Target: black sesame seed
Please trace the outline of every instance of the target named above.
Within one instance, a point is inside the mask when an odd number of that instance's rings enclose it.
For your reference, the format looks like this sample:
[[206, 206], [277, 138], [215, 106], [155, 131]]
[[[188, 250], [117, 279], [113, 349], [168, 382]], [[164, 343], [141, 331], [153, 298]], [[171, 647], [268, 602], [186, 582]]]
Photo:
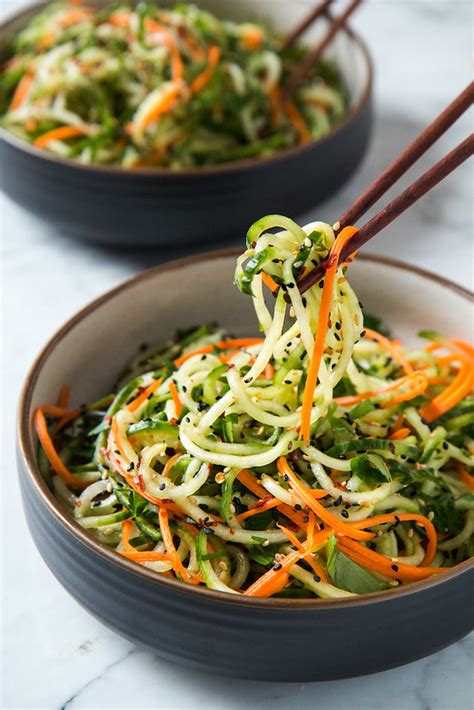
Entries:
[[134, 462], [131, 462], [129, 466], [127, 468], [127, 472], [128, 472], [132, 471], [135, 467], [135, 466]]
[[159, 487], [159, 489], [162, 490], [160, 491], [165, 490], [166, 486], [165, 482], [164, 484], [163, 482]]
[[114, 452], [115, 454], [120, 455], [120, 451], [117, 449], [115, 449]]
[[347, 510], [343, 509], [342, 511], [341, 509], [341, 515], [342, 517], [347, 519], [349, 516], [349, 514]]
[[334, 501], [333, 505], [336, 507], [338, 507], [342, 502], [342, 497], [341, 495]]
[[313, 574], [313, 578], [316, 583], [317, 581], [317, 583], [321, 581], [321, 577], [319, 575], [315, 574]]
[[391, 569], [395, 572], [397, 572], [399, 569], [398, 565], [395, 564], [391, 566]]
[[274, 565], [273, 570], [276, 571], [280, 570], [282, 568], [282, 564], [280, 563], [278, 563]]
[[296, 503], [294, 507], [296, 509], [294, 510], [300, 511], [302, 510], [302, 506], [300, 504]]

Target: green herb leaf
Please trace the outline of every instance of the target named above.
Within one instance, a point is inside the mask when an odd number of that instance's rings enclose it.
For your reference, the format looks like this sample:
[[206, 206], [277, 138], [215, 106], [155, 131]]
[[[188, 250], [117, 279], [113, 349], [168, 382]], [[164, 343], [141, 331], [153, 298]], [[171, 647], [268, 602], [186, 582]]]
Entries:
[[327, 564], [327, 570], [335, 586], [357, 594], [369, 593], [384, 590], [390, 588], [388, 584], [380, 580], [374, 575], [366, 570], [346, 555], [337, 547], [337, 543], [335, 538], [332, 534], [328, 544], [329, 554]]
[[357, 475], [361, 480], [367, 483], [382, 482], [391, 480], [391, 473], [386, 461], [376, 454], [365, 454], [353, 457], [350, 461], [351, 471]]

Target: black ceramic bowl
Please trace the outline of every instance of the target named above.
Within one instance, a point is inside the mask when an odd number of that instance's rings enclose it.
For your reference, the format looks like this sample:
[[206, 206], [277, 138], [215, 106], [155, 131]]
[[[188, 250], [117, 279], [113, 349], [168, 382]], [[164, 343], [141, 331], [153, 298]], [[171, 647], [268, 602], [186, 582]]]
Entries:
[[[247, 226], [263, 214], [274, 212], [296, 215], [307, 210], [338, 189], [355, 170], [367, 147], [371, 124], [372, 64], [365, 45], [353, 32], [341, 32], [329, 53], [341, 67], [351, 94], [349, 114], [335, 130], [321, 140], [278, 153], [271, 157], [241, 161], [230, 164], [175, 172], [161, 168], [126, 170], [117, 167], [87, 166], [59, 158], [22, 141], [0, 127], [0, 161], [9, 168], [3, 171], [3, 188], [11, 198], [51, 223], [63, 233], [112, 246], [178, 246], [222, 241], [242, 234]], [[233, 0], [203, 0], [198, 3], [220, 16], [244, 20], [257, 16], [269, 19], [278, 30], [287, 31], [308, 8], [305, 4], [275, 0]], [[38, 3], [8, 21], [0, 31], [0, 57], [4, 56], [11, 41], [45, 3]], [[92, 0], [92, 5], [104, 5], [111, 0]], [[314, 30], [304, 38], [314, 42]], [[319, 23], [316, 37], [322, 31]]]
[[[251, 301], [231, 286], [236, 251], [224, 251], [178, 261], [145, 272], [104, 295], [71, 319], [47, 344], [28, 375], [19, 406], [18, 463], [23, 500], [29, 527], [41, 555], [56, 577], [80, 604], [111, 628], [136, 643], [151, 648], [161, 656], [206, 671], [244, 678], [287, 681], [327, 680], [376, 672], [418, 659], [445, 646], [467, 634], [472, 626], [472, 603], [473, 561], [467, 562], [442, 575], [400, 589], [338, 601], [269, 599], [252, 599], [190, 586], [153, 572], [126, 559], [94, 539], [63, 510], [43, 480], [36, 463], [36, 445], [31, 416], [37, 405], [55, 401], [61, 384], [73, 384], [76, 403], [91, 401], [110, 389], [116, 375], [136, 352], [136, 343], [160, 341], [181, 328], [214, 318], [236, 335], [252, 335], [255, 325]], [[422, 326], [462, 337], [472, 304], [467, 292], [450, 283], [400, 263], [373, 257], [360, 257], [350, 268], [350, 278], [366, 308], [384, 318], [407, 343]]]

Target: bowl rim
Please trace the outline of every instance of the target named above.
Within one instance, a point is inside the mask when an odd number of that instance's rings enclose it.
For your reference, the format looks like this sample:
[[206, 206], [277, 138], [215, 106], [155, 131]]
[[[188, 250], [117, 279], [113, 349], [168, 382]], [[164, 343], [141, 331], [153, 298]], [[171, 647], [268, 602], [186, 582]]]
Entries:
[[[177, 270], [197, 263], [238, 256], [241, 252], [240, 248], [232, 247], [226, 249], [216, 250], [173, 260], [141, 272], [128, 278], [92, 301], [67, 320], [50, 338], [36, 357], [27, 374], [21, 391], [17, 413], [17, 440], [19, 453], [28, 478], [27, 485], [32, 485], [47, 510], [67, 533], [94, 553], [121, 569], [167, 590], [186, 594], [194, 598], [228, 604], [258, 608], [298, 611], [360, 606], [387, 601], [416, 593], [437, 586], [455, 578], [474, 567], [474, 558], [464, 561], [442, 575], [435, 575], [427, 579], [394, 589], [335, 600], [310, 599], [256, 598], [233, 595], [223, 592], [190, 585], [158, 574], [119, 555], [116, 551], [95, 539], [70, 516], [47, 485], [38, 467], [34, 437], [30, 436], [31, 408], [32, 393], [41, 374], [42, 367], [56, 347], [78, 324], [99, 307], [140, 282], [146, 281], [169, 271]], [[468, 289], [432, 272], [396, 259], [374, 254], [360, 254], [358, 260], [416, 274], [456, 293], [467, 300], [473, 302], [474, 296]]]
[[[250, 170], [255, 167], [271, 166], [287, 159], [296, 158], [335, 137], [358, 117], [370, 102], [373, 91], [374, 75], [374, 62], [366, 44], [359, 34], [348, 25], [342, 30], [361, 51], [367, 70], [366, 80], [359, 99], [343, 119], [324, 136], [313, 139], [306, 143], [278, 151], [270, 156], [249, 158], [220, 164], [175, 170], [169, 168], [155, 167], [125, 168], [115, 165], [85, 164], [50, 153], [22, 140], [0, 125], [0, 139], [17, 149], [30, 155], [34, 158], [42, 159], [50, 163], [84, 172], [92, 172], [105, 175], [126, 176], [132, 179], [169, 177], [173, 180], [185, 179], [201, 175], [210, 176]], [[50, 4], [51, 0], [44, 0], [39, 3], [33, 3], [15, 13], [0, 25], [0, 37], [10, 26], [23, 18], [27, 19], [34, 11], [39, 12], [46, 6]]]

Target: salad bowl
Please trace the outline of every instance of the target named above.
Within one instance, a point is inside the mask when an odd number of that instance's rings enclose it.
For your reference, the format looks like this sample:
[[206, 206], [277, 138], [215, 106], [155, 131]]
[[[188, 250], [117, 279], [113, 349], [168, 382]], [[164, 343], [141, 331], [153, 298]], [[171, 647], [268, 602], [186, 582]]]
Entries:
[[[59, 157], [22, 140], [0, 126], [0, 159], [8, 168], [3, 177], [3, 186], [8, 196], [53, 225], [63, 234], [115, 247], [147, 246], [152, 247], [199, 245], [234, 238], [261, 214], [279, 211], [294, 215], [304, 212], [341, 187], [357, 167], [367, 147], [372, 121], [372, 62], [363, 41], [349, 29], [338, 35], [327, 56], [338, 63], [349, 92], [349, 106], [347, 116], [327, 135], [294, 148], [282, 150], [271, 155], [212, 166], [175, 170], [157, 167], [126, 169], [117, 166], [86, 164]], [[237, 20], [264, 19], [278, 31], [284, 32], [302, 17], [308, 7], [303, 3], [287, 3], [282, 0], [262, 0], [257, 4], [250, 1], [202, 0], [200, 5], [219, 16]], [[8, 20], [0, 30], [0, 60], [8, 59], [9, 47], [16, 36], [47, 3], [37, 3]], [[323, 29], [325, 20], [304, 37], [305, 42], [312, 43]], [[91, 5], [102, 8], [107, 0], [92, 0]]]
[[[33, 411], [46, 402], [54, 401], [61, 385], [74, 383], [73, 404], [89, 401], [108, 392], [121, 368], [136, 352], [141, 342], [159, 342], [179, 329], [212, 319], [237, 336], [249, 336], [252, 319], [252, 301], [230, 286], [238, 251], [226, 250], [172, 262], [139, 274], [96, 300], [68, 321], [40, 352], [26, 380], [19, 405], [18, 442], [18, 465], [23, 501], [28, 524], [41, 556], [62, 585], [81, 605], [103, 623], [140, 646], [150, 648], [160, 656], [201, 670], [241, 678], [278, 681], [308, 681], [338, 679], [376, 672], [410, 662], [441, 649], [467, 634], [472, 629], [471, 601], [474, 565], [471, 559], [440, 575], [396, 589], [337, 600], [253, 598], [189, 586], [127, 560], [91, 536], [70, 516], [51, 492], [37, 465], [37, 445], [33, 425]], [[459, 286], [419, 269], [381, 257], [361, 255], [349, 268], [349, 277], [367, 312], [384, 319], [397, 337], [414, 344], [421, 328], [441, 331], [456, 339], [472, 335], [465, 332], [472, 306], [472, 296]]]

